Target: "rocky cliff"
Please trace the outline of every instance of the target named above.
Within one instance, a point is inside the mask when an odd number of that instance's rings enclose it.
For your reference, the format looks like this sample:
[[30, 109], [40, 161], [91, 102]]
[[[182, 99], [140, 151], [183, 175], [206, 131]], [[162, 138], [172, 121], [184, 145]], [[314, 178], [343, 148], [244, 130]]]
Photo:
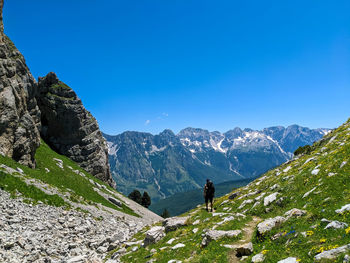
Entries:
[[11, 41], [4, 33], [2, 9], [5, 1], [0, 0], [0, 128], [0, 154], [9, 157], [31, 168], [35, 168], [35, 153], [40, 144], [40, 133], [47, 143], [61, 154], [65, 155], [72, 159], [93, 175], [111, 185], [115, 185], [109, 170], [107, 145], [100, 131], [96, 120], [84, 107], [82, 103], [73, 90], [58, 80], [54, 72], [39, 80], [39, 86], [30, 72], [22, 55]]
[[0, 154], [8, 156], [21, 163], [31, 167], [35, 167], [35, 162], [34, 158], [35, 152], [40, 143], [40, 137], [38, 129], [40, 126], [40, 112], [37, 106], [35, 96], [36, 82], [28, 68], [23, 57], [11, 41], [4, 33], [2, 14], [3, 0], [0, 0], [0, 92], [0, 110], [1, 114], [0, 121]]
[[57, 152], [66, 156], [78, 163], [84, 169], [103, 181], [107, 182], [112, 186], [114, 182], [110, 174], [108, 159], [108, 155], [107, 144], [100, 131], [96, 119], [84, 107], [81, 101], [72, 89], [58, 79], [54, 73], [50, 73], [45, 77], [39, 78], [37, 100], [41, 113], [41, 125], [42, 123], [41, 134], [42, 138]]

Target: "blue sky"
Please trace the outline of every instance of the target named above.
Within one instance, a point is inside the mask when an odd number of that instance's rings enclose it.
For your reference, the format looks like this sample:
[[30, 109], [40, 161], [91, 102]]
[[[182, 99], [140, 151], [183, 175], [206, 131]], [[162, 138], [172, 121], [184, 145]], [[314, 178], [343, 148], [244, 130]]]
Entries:
[[168, 127], [176, 132], [185, 127], [199, 127], [223, 132], [235, 127], [259, 129], [271, 126], [297, 124], [313, 128], [322, 127], [334, 128], [350, 118], [350, 1], [298, 1], [242, 1], [228, 0], [214, 1], [198, 0], [150, 1], [84, 0], [6, 0], [4, 10], [5, 31], [24, 55], [33, 74], [36, 78], [52, 71], [56, 72], [59, 78], [74, 89], [88, 110], [95, 116], [104, 132], [111, 134], [117, 134], [126, 130], [135, 130], [157, 133]]

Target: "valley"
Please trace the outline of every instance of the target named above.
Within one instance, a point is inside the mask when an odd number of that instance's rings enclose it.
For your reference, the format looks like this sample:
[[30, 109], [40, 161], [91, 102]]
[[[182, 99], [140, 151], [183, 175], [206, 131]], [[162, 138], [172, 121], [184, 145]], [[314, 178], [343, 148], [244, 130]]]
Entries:
[[216, 185], [228, 181], [254, 178], [275, 167], [291, 159], [295, 150], [299, 147], [310, 144], [322, 138], [331, 129], [311, 129], [295, 125], [286, 128], [281, 126], [266, 128], [260, 131], [236, 128], [225, 133], [212, 132], [202, 129], [187, 128], [182, 130], [176, 135], [170, 130], [166, 130], [157, 135], [146, 133], [130, 131], [114, 136], [103, 134], [107, 141], [109, 149], [109, 161], [112, 175], [117, 184], [118, 190], [127, 195], [135, 189], [148, 192], [155, 203], [174, 194], [202, 188], [207, 178], [211, 179]]

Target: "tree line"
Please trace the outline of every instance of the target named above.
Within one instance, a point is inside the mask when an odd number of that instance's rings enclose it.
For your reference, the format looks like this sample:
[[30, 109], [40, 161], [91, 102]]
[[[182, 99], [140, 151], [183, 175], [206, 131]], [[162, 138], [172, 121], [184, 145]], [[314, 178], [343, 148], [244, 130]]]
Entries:
[[151, 205], [151, 199], [149, 195], [145, 190], [142, 196], [139, 190], [135, 189], [128, 195], [128, 198], [147, 208]]

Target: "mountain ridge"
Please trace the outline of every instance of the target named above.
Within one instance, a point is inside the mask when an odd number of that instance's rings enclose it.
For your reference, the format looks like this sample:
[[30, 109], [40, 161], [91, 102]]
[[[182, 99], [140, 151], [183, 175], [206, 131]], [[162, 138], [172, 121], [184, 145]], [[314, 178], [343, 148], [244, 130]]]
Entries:
[[247, 128], [243, 130], [237, 127], [224, 133], [216, 131], [212, 132], [204, 129], [188, 127], [176, 134], [168, 129], [156, 135], [145, 132], [129, 131], [113, 136], [103, 133], [109, 148], [109, 160], [113, 177], [118, 183], [118, 187], [125, 194], [129, 194], [134, 188], [150, 192], [151, 196], [155, 201], [181, 191], [186, 191], [201, 187], [204, 183], [206, 178], [210, 178], [218, 183], [238, 179], [254, 177], [290, 159], [297, 148], [314, 142], [331, 130], [327, 129], [311, 129], [295, 125], [291, 125], [285, 128], [281, 126], [271, 127], [258, 131]]

